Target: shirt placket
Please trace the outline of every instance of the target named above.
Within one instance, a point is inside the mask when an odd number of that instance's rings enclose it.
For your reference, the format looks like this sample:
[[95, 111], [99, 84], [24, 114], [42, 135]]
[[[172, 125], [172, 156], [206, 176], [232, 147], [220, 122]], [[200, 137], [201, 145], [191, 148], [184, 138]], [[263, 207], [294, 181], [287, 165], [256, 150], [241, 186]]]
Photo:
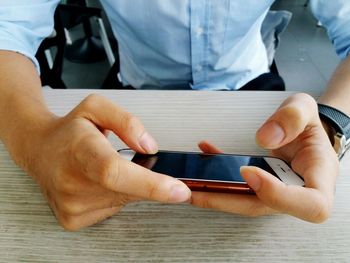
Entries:
[[208, 64], [208, 58], [209, 32], [209, 27], [210, 5], [209, 0], [190, 0], [190, 28], [191, 50], [191, 63], [193, 86], [199, 85], [199, 84], [204, 82], [207, 78]]

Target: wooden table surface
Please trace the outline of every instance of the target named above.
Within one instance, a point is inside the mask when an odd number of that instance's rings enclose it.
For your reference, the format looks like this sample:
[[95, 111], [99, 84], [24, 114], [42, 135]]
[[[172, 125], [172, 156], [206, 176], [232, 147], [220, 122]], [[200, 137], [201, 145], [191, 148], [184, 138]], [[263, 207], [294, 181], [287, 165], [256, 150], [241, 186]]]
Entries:
[[[119, 214], [101, 223], [78, 232], [66, 232], [57, 223], [38, 187], [25, 173], [12, 162], [4, 146], [0, 142], [0, 262], [16, 262], [21, 261], [40, 262], [350, 262], [350, 155], [346, 156], [341, 165], [340, 176], [338, 180], [333, 214], [327, 222], [319, 225], [311, 224], [286, 215], [277, 215], [258, 218], [250, 218], [203, 209], [195, 208], [189, 205], [168, 205], [151, 202], [142, 202], [129, 205]], [[267, 116], [291, 93], [283, 92], [205, 92], [183, 91], [93, 91], [104, 95], [138, 116], [158, 141], [161, 149], [180, 150], [197, 150], [196, 143], [202, 139], [209, 139], [227, 152], [236, 153], [255, 154], [264, 152], [255, 145], [254, 138], [255, 131]], [[93, 90], [45, 90], [45, 96], [51, 110], [60, 115], [65, 114]], [[123, 146], [114, 136], [111, 141], [116, 149]]]

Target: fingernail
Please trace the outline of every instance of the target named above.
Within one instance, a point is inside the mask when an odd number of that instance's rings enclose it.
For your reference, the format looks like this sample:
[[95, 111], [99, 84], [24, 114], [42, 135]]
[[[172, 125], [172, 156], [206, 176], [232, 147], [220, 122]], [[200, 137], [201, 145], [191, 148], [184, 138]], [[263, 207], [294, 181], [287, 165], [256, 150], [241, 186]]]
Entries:
[[254, 191], [258, 191], [260, 189], [261, 185], [261, 178], [256, 174], [250, 171], [245, 171], [244, 174], [244, 178], [246, 182]]
[[182, 185], [176, 185], [171, 188], [171, 191], [169, 199], [170, 202], [178, 203], [181, 202], [185, 202], [188, 200], [189, 200], [191, 193], [189, 189], [186, 186]]
[[146, 153], [155, 153], [158, 151], [158, 147], [156, 142], [152, 136], [149, 133], [145, 132], [144, 132], [139, 141], [140, 146], [143, 148]]
[[266, 123], [258, 130], [257, 135], [257, 136], [260, 146], [271, 147], [277, 146], [281, 143], [285, 137], [285, 133], [283, 129], [277, 122], [274, 121], [270, 121]]

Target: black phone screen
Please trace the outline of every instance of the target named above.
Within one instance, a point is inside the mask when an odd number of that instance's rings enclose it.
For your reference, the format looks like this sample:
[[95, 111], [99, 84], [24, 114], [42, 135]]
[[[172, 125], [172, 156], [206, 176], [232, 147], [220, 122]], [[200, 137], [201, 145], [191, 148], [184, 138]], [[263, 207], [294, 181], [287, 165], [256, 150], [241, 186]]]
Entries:
[[213, 155], [209, 154], [193, 153], [163, 152], [161, 151], [154, 155], [145, 155], [136, 153], [132, 161], [153, 171], [169, 175], [180, 179], [209, 180], [235, 182], [245, 182], [240, 174], [240, 166], [257, 166], [269, 172], [278, 178], [276, 174], [262, 157], [257, 157], [236, 155], [222, 154]]

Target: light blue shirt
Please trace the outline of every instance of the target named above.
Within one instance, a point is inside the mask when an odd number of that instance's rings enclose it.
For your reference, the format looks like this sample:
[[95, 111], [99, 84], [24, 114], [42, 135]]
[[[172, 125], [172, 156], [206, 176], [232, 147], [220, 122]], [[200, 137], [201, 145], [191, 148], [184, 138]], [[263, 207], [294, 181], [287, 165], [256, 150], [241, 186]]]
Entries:
[[[261, 37], [261, 26], [266, 14], [274, 0], [101, 0], [119, 44], [119, 48], [121, 67], [120, 75], [124, 85], [131, 85], [138, 88], [162, 88], [185, 87], [190, 86], [194, 89], [226, 89], [231, 90], [239, 88], [262, 73], [268, 72], [268, 66], [266, 50]], [[0, 49], [16, 51], [25, 55], [38, 65], [34, 56], [41, 41], [53, 32], [53, 14], [59, 0], [0, 0]], [[350, 52], [350, 0], [311, 0], [311, 5], [314, 13], [326, 28], [337, 52], [341, 58], [345, 58]]]

